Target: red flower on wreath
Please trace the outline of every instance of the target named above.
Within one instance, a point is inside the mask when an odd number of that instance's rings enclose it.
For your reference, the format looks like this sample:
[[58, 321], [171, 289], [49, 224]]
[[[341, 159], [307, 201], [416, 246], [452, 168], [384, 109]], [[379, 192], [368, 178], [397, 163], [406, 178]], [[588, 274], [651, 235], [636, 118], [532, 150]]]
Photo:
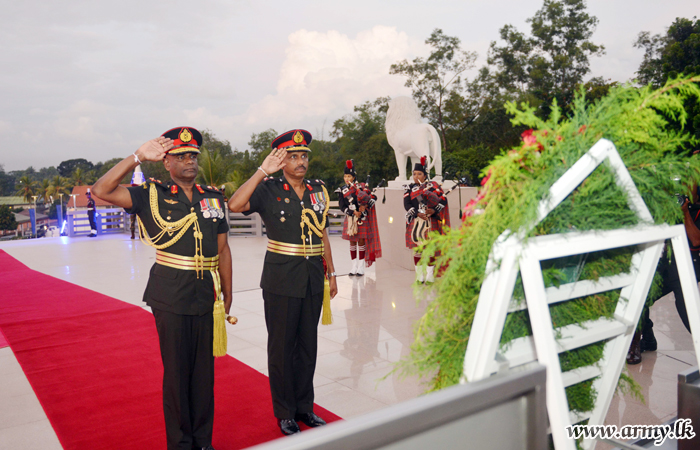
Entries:
[[[537, 141], [536, 132], [532, 128], [528, 130], [524, 131], [521, 135], [523, 142], [523, 146], [526, 147], [537, 145], [538, 151], [542, 151], [544, 148], [542, 144]], [[545, 136], [548, 134], [546, 130], [540, 134], [542, 134]]]
[[491, 176], [491, 170], [489, 170], [489, 171], [485, 177], [481, 180], [481, 186], [483, 186], [487, 183]]

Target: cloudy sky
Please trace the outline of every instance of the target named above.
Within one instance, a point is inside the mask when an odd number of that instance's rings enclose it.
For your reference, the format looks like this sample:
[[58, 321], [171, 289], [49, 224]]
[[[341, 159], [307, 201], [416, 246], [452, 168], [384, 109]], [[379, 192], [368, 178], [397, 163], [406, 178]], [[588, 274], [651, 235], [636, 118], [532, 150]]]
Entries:
[[[2, 0], [3, 26], [0, 30], [0, 135], [0, 163], [6, 171], [59, 165], [62, 160], [82, 157], [95, 162], [128, 155], [146, 141], [175, 126], [186, 125], [209, 130], [244, 151], [251, 134], [273, 128], [280, 132], [297, 126], [326, 137], [334, 120], [352, 112], [353, 106], [380, 96], [410, 95], [401, 76], [388, 74], [391, 63], [429, 54], [424, 41], [435, 27], [460, 38], [464, 49], [479, 52], [479, 66], [483, 65], [490, 41], [497, 40], [500, 27], [513, 23], [520, 31], [530, 32], [525, 20], [542, 7], [542, 0], [435, 0], [283, 1], [213, 0], [187, 1], [123, 0], [117, 3], [95, 0], [27, 1]], [[606, 56], [592, 60], [592, 75], [622, 81], [632, 78], [644, 54], [632, 45], [639, 31], [663, 32], [677, 16], [691, 18], [700, 11], [696, 0], [588, 0], [588, 11], [600, 20], [592, 41], [606, 45]]]

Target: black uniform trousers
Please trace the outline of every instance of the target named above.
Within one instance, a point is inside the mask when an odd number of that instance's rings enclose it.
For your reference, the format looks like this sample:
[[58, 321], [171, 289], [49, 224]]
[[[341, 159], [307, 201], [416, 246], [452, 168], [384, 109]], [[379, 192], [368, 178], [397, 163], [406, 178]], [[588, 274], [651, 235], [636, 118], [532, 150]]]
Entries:
[[312, 295], [309, 281], [305, 298], [301, 298], [282, 296], [263, 291], [266, 324], [268, 333], [268, 341], [267, 345], [269, 378], [275, 418], [280, 419], [293, 419], [296, 414], [313, 412], [314, 394], [313, 383], [317, 354], [317, 330], [323, 302], [323, 293]]
[[88, 217], [91, 230], [97, 230], [97, 228], [95, 218], [95, 213], [93, 209], [92, 211], [88, 211]]
[[[679, 278], [675, 257], [670, 261], [665, 256], [665, 251], [659, 263], [658, 270], [662, 277], [662, 292], [660, 298], [672, 292], [674, 293], [676, 309], [686, 329], [690, 332], [690, 327], [684, 297]], [[653, 328], [653, 323], [649, 317], [649, 308], [645, 308], [643, 315], [642, 328], [642, 336]], [[691, 250], [691, 256], [696, 279], [700, 280], [700, 253]]]
[[194, 447], [206, 447], [211, 444], [214, 414], [214, 390], [213, 321], [213, 314], [207, 314], [200, 316], [176, 314], [160, 310], [153, 309], [157, 329], [159, 337], [161, 353], [164, 368], [163, 387], [163, 405], [165, 420], [168, 450], [190, 450]]

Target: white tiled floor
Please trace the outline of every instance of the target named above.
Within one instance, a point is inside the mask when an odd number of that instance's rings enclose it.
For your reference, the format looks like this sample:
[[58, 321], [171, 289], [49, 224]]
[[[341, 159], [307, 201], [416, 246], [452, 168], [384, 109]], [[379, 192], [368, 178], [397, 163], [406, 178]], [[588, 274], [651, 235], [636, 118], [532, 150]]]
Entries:
[[[338, 277], [339, 293], [332, 303], [335, 322], [329, 326], [319, 326], [319, 352], [315, 382], [317, 403], [346, 419], [418, 396], [424, 390], [415, 378], [398, 376], [391, 372], [396, 361], [408, 354], [413, 337], [413, 325], [425, 310], [425, 301], [417, 303], [411, 286], [414, 272], [390, 266], [381, 260], [361, 278]], [[94, 238], [58, 238], [0, 243], [0, 248], [33, 269], [139, 306], [150, 268], [154, 261], [154, 251], [140, 242], [130, 240], [125, 234]], [[691, 338], [678, 319], [673, 302], [673, 296], [658, 301], [652, 310], [659, 347], [658, 352], [644, 353], [642, 364], [630, 367], [629, 372], [641, 385], [647, 400], [646, 405], [632, 399], [615, 396], [607, 420], [610, 424], [660, 424], [676, 415], [676, 381], [678, 372], [696, 364]], [[266, 243], [266, 238], [230, 238], [234, 268], [234, 301], [232, 311], [239, 319], [239, 324], [229, 328], [228, 353], [266, 375], [266, 335], [261, 292], [258, 287]], [[61, 449], [58, 441], [11, 350], [0, 348], [0, 449]], [[340, 274], [347, 274], [350, 264], [347, 242], [333, 236], [331, 240], [336, 270]], [[597, 448], [610, 448], [599, 444]]]

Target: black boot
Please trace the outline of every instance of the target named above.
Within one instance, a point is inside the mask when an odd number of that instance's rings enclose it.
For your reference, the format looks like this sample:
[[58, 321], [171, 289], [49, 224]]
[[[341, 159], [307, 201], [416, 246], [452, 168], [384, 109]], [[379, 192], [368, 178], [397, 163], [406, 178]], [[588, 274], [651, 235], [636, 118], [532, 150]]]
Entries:
[[641, 352], [648, 351], [657, 351], [657, 341], [654, 335], [653, 329], [650, 329], [643, 332], [642, 337], [640, 343]]
[[632, 365], [640, 364], [642, 360], [640, 344], [641, 340], [641, 332], [635, 332], [633, 339], [626, 358], [627, 364]]

